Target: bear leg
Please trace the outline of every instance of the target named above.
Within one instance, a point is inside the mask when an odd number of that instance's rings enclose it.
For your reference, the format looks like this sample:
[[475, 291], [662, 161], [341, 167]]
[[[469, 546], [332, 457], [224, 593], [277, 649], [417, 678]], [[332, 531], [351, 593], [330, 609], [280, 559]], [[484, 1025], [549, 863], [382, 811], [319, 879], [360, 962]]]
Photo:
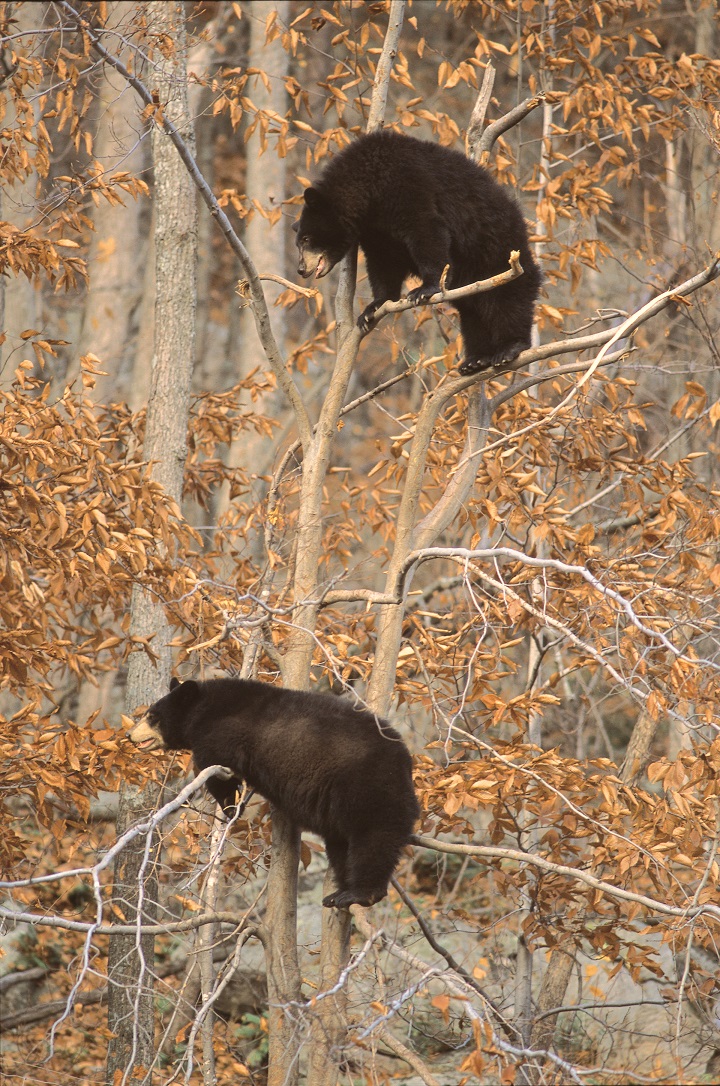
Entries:
[[335, 902], [338, 895], [347, 892], [346, 876], [348, 844], [344, 839], [326, 839], [325, 844], [327, 857], [336, 882], [336, 890], [324, 898], [322, 904], [326, 907], [338, 907]]
[[377, 251], [370, 242], [366, 241], [363, 247], [368, 277], [372, 291], [372, 301], [360, 314], [357, 323], [362, 332], [366, 333], [373, 327], [375, 311], [387, 300], [398, 300], [401, 295], [403, 282], [407, 271], [407, 256], [399, 248], [386, 243]]
[[459, 313], [464, 350], [464, 359], [459, 368], [460, 375], [469, 375], [513, 361], [524, 350], [531, 347], [532, 310], [528, 311], [527, 305], [513, 299], [493, 297], [500, 292], [490, 292], [486, 295], [458, 301], [456, 305]]
[[365, 907], [371, 906], [386, 896], [389, 881], [397, 863], [402, 845], [396, 833], [382, 832], [368, 833], [361, 837], [351, 839], [348, 844], [347, 857], [346, 885], [325, 899], [322, 903], [329, 907], [346, 908], [355, 903]]
[[425, 303], [434, 294], [440, 292], [440, 282], [444, 269], [450, 265], [451, 234], [444, 221], [426, 201], [420, 206], [414, 207], [412, 217], [404, 223], [398, 224], [397, 234], [402, 243], [405, 257], [405, 273], [417, 275], [421, 280], [421, 285], [408, 292], [407, 299], [415, 306]]
[[236, 808], [238, 791], [243, 783], [236, 778], [225, 779], [218, 777], [210, 777], [205, 786], [216, 801], [228, 819], [232, 818]]

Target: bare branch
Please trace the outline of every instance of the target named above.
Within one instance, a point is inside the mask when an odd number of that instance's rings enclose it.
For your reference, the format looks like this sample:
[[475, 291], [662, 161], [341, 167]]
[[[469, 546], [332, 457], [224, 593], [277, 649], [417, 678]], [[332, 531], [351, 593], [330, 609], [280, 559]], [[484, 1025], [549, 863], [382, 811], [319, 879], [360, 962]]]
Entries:
[[420, 1057], [394, 1036], [385, 1025], [378, 1025], [374, 1031], [375, 1035], [382, 1040], [384, 1044], [414, 1069], [418, 1075], [427, 1086], [440, 1086], [439, 1082], [432, 1074]]
[[492, 95], [496, 72], [495, 66], [489, 60], [485, 69], [482, 85], [472, 112], [466, 135], [465, 148], [467, 156], [475, 161], [479, 161], [482, 148], [481, 143], [483, 127]]
[[[47, 927], [87, 933], [91, 931], [96, 935], [109, 936], [137, 933], [137, 924], [127, 924], [97, 925], [89, 922], [72, 920], [64, 917], [48, 916], [39, 913], [21, 912], [0, 905], [0, 917], [22, 923], [27, 923], [39, 927]], [[148, 924], [142, 923], [142, 931], [146, 934], [169, 934], [193, 931], [207, 924], [226, 923], [238, 928], [243, 918], [234, 913], [222, 911], [208, 913], [201, 913], [182, 921], [172, 921]]]
[[587, 567], [563, 562], [557, 559], [531, 556], [513, 548], [503, 547], [485, 548], [474, 550], [462, 548], [438, 547], [412, 552], [406, 559], [394, 596], [396, 600], [402, 597], [404, 575], [413, 565], [434, 558], [442, 558], [465, 562], [480, 559], [504, 558], [525, 564], [533, 568], [552, 569], [570, 576], [580, 576], [599, 593], [616, 604], [627, 616], [630, 622], [647, 637], [658, 641], [676, 657], [695, 666], [702, 666], [720, 670], [720, 665], [708, 659], [697, 659], [687, 656], [669, 641], [666, 635], [649, 627], [637, 616], [630, 603], [618, 592], [602, 583]]
[[692, 905], [685, 908], [670, 905], [665, 902], [618, 887], [581, 869], [555, 863], [537, 854], [504, 847], [466, 845], [434, 840], [416, 835], [410, 840], [413, 844], [438, 851], [461, 855], [468, 855], [480, 859], [506, 859], [533, 866], [546, 873], [558, 875], [579, 881], [596, 890], [618, 900], [640, 904], [652, 912], [687, 920], [706, 914], [720, 921], [720, 907], [709, 903]]
[[10, 889], [40, 885], [54, 882], [64, 878], [77, 878], [83, 875], [98, 874], [110, 865], [118, 852], [122, 851], [128, 843], [143, 834], [149, 834], [170, 814], [182, 807], [194, 793], [200, 789], [210, 777], [217, 776], [224, 780], [234, 777], [233, 771], [226, 767], [215, 765], [204, 769], [171, 800], [153, 813], [151, 817], [133, 825], [105, 852], [97, 864], [90, 867], [81, 867], [15, 881], [0, 881], [0, 889]]
[[416, 920], [427, 942], [447, 962], [448, 966], [460, 975], [482, 998], [497, 1016], [501, 1027], [508, 1037], [513, 1041], [519, 1039], [519, 1031], [504, 1018], [501, 1010], [470, 973], [458, 962], [454, 958], [450, 952], [438, 942], [411, 898], [405, 891], [394, 875], [391, 879], [392, 885]]
[[[477, 993], [460, 977], [450, 977], [445, 973], [435, 969], [429, 971], [425, 962], [383, 934], [383, 944], [393, 956], [417, 969], [425, 980], [431, 975], [441, 982], [454, 997], [462, 1001], [463, 1008], [472, 1021], [482, 1027], [489, 1023], [476, 1009], [467, 997]], [[555, 1064], [565, 1075], [565, 1080], [574, 1082], [581, 1086], [582, 1080], [571, 1064], [549, 1051], [518, 1047], [505, 1040], [493, 1030], [493, 1043], [503, 1052], [513, 1057], [543, 1061], [548, 1060]], [[375, 933], [363, 908], [354, 904], [350, 909], [357, 927], [366, 939], [372, 938]], [[376, 1032], [383, 1027], [383, 1021], [373, 1023], [364, 1033]], [[412, 841], [424, 844], [427, 839], [415, 837]]]
[[[489, 291], [510, 282], [524, 273], [520, 260], [520, 253], [516, 250], [512, 250], [509, 256], [510, 269], [484, 280], [478, 281], [448, 290], [441, 290], [418, 305], [435, 305], [445, 302], [452, 302], [458, 299]], [[376, 325], [378, 321], [388, 314], [400, 312], [419, 307], [406, 297], [395, 301], [386, 301], [374, 312], [368, 324], [370, 330]], [[363, 336], [369, 333], [364, 331]]]
[[516, 125], [541, 104], [545, 101], [546, 95], [543, 91], [536, 95], [528, 98], [501, 117], [487, 126], [479, 140], [478, 148], [480, 153], [480, 161], [483, 165], [488, 161], [490, 152], [497, 139], [508, 130]]

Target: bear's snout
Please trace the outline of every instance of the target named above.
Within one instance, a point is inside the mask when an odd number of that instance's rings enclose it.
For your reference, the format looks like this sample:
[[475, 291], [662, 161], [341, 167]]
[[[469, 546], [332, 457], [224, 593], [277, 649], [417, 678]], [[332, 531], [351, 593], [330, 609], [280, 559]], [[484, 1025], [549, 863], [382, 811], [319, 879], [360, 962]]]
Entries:
[[128, 738], [136, 745], [147, 751], [164, 748], [164, 742], [161, 734], [159, 730], [151, 721], [146, 713], [132, 730], [128, 734]]

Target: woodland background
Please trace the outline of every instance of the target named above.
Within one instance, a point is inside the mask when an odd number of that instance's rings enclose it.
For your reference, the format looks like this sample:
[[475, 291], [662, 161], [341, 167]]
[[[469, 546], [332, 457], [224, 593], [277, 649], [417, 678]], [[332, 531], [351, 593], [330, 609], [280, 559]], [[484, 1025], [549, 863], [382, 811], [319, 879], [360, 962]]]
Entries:
[[[0, 542], [1, 1068], [6, 1083], [413, 1083], [716, 1082], [720, 1050], [718, 857], [720, 738], [718, 423], [720, 60], [716, 5], [699, 0], [373, 2], [0, 3], [0, 328]], [[239, 674], [356, 698], [393, 719], [414, 752], [423, 819], [387, 900], [351, 917], [320, 908], [324, 850], [255, 800], [230, 828], [218, 821], [183, 757], [138, 754], [123, 737], [130, 713], [165, 692], [171, 675]], [[369, 299], [362, 262], [350, 258], [319, 284], [298, 280], [292, 230], [305, 185], [361, 130], [385, 124], [471, 153], [521, 200], [545, 276], [536, 346], [505, 372], [458, 378], [458, 326], [450, 304], [387, 315], [363, 341], [353, 319]]]

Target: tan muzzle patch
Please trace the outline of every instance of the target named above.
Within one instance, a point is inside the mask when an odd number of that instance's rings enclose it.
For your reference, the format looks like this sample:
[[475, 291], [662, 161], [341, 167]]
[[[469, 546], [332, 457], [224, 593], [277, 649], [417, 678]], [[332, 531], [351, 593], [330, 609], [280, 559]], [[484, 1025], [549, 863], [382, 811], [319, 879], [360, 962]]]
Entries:
[[145, 751], [160, 749], [164, 749], [164, 744], [161, 733], [151, 722], [146, 713], [128, 734], [129, 740]]

